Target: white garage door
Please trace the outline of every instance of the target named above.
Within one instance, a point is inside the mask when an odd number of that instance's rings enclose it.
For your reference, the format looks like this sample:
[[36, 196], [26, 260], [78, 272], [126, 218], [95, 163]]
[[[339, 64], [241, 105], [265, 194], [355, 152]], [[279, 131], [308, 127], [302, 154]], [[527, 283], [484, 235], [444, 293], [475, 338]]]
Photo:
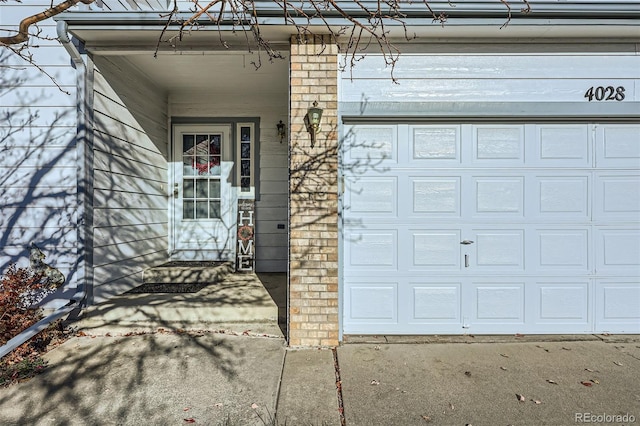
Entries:
[[346, 127], [341, 169], [344, 177], [343, 210], [343, 330], [346, 334], [575, 333], [607, 332], [640, 333], [640, 125], [618, 124], [510, 124], [360, 125]]

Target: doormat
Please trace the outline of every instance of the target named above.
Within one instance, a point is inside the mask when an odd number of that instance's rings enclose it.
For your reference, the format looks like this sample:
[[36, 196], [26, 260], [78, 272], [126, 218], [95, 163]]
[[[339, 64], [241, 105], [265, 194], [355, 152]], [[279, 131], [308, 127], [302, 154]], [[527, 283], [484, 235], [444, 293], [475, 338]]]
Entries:
[[124, 294], [160, 293], [195, 293], [214, 283], [146, 283], [128, 291]]

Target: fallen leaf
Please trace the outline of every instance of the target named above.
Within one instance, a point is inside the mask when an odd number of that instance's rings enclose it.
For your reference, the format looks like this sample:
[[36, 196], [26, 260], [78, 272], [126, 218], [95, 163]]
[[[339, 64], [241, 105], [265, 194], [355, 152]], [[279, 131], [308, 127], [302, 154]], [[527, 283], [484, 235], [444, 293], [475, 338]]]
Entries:
[[423, 414], [422, 418], [424, 421], [428, 423], [431, 422], [431, 417], [424, 415]]
[[259, 408], [259, 406], [255, 403], [254, 402], [251, 406], [251, 408], [255, 410]]
[[500, 352], [500, 356], [507, 358], [509, 358], [509, 356], [505, 354], [501, 353]]
[[539, 400], [531, 399], [532, 402], [534, 402], [534, 404], [539, 405], [543, 403]]
[[614, 364], [618, 366], [623, 366], [623, 364], [619, 362], [615, 361], [614, 360]]
[[379, 385], [380, 383], [380, 382], [376, 380], [372, 380], [370, 384], [373, 385]]
[[525, 402], [525, 398], [524, 396], [520, 394], [516, 394], [516, 396], [519, 402]]
[[592, 382], [588, 381], [582, 381], [581, 384], [587, 387], [591, 387], [593, 384]]
[[557, 385], [558, 383], [556, 381], [549, 379], [546, 380], [546, 381], [551, 384], [555, 384]]
[[196, 420], [193, 418], [185, 418], [184, 421], [186, 423], [196, 423]]
[[500, 369], [504, 371], [507, 371], [507, 368], [502, 366], [500, 366]]

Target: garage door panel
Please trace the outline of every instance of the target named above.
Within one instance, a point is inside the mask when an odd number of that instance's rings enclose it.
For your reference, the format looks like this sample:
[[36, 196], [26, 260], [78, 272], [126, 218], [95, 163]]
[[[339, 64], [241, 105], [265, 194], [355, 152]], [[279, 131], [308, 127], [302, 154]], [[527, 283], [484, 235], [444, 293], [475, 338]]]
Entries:
[[354, 322], [393, 323], [397, 323], [398, 307], [397, 301], [398, 295], [398, 282], [378, 282], [372, 281], [369, 283], [354, 283], [349, 287], [349, 291], [347, 297], [347, 314], [350, 321]]
[[633, 168], [638, 169], [640, 166], [640, 125], [612, 125], [601, 125], [597, 127], [596, 162], [596, 167], [607, 168], [617, 167], [624, 168]]
[[482, 166], [518, 167], [524, 164], [524, 125], [482, 125], [480, 126], [473, 126], [473, 145], [472, 160], [475, 165]]
[[564, 125], [556, 124], [535, 125], [535, 143], [530, 144], [533, 149], [527, 161], [531, 165], [543, 167], [558, 167], [565, 168], [569, 167], [590, 168], [592, 159], [589, 126], [586, 124]]
[[399, 246], [398, 241], [398, 231], [394, 229], [372, 229], [367, 231], [351, 232], [345, 233], [345, 252], [349, 267], [357, 269], [376, 269], [397, 270], [397, 251]]
[[637, 228], [619, 229], [612, 229], [604, 227], [598, 227], [596, 230], [596, 268], [599, 273], [610, 275], [633, 275], [640, 276], [640, 232]]
[[524, 176], [471, 176], [470, 178], [473, 194], [471, 198], [474, 202], [471, 218], [504, 217], [516, 217], [520, 218], [524, 217]]
[[555, 324], [572, 323], [576, 323], [589, 324], [589, 282], [547, 281], [535, 283], [539, 308], [537, 311], [536, 322], [541, 323], [551, 323]]
[[471, 294], [473, 307], [471, 321], [471, 328], [473, 331], [473, 325], [480, 323], [494, 323], [499, 324], [510, 323], [524, 324], [525, 319], [524, 298], [524, 282], [515, 281], [511, 282], [475, 282], [471, 284], [472, 290]]
[[494, 273], [501, 271], [505, 272], [524, 271], [525, 261], [525, 229], [473, 229], [470, 231], [471, 239], [475, 244], [466, 246], [471, 254], [469, 260], [469, 269], [479, 273], [490, 271]]
[[412, 190], [412, 216], [437, 217], [461, 217], [461, 177], [445, 176], [421, 177], [411, 176], [409, 179]]
[[627, 333], [640, 333], [640, 280], [636, 277], [632, 280], [598, 280], [596, 283], [596, 329], [600, 331]]
[[362, 174], [368, 171], [374, 170], [382, 164], [392, 164], [398, 162], [397, 126], [391, 125], [361, 125], [347, 127], [343, 143], [344, 149], [344, 164], [345, 170], [356, 175]]
[[597, 173], [595, 178], [596, 186], [594, 219], [598, 221], [617, 220], [634, 221], [636, 222], [640, 220], [640, 173], [615, 173]]
[[455, 166], [461, 164], [461, 131], [460, 126], [409, 126], [409, 133], [410, 140], [409, 145], [409, 158], [410, 164], [414, 167], [434, 167]]
[[412, 249], [412, 261], [411, 270], [418, 270], [460, 272], [461, 268], [461, 261], [460, 244], [462, 232], [460, 229], [422, 229], [418, 230], [409, 230], [412, 237], [413, 244]]
[[590, 257], [590, 237], [588, 228], [578, 229], [535, 229], [537, 247], [532, 247], [530, 251], [533, 255], [526, 258], [536, 263], [531, 267], [541, 273], [545, 272], [556, 273], [563, 272], [569, 274], [587, 274], [591, 272]]
[[456, 324], [461, 329], [462, 320], [461, 315], [461, 282], [445, 282], [431, 282], [427, 283], [419, 282], [413, 282], [409, 283], [409, 291], [412, 296], [411, 311], [410, 323], [437, 324]]
[[397, 177], [360, 177], [357, 181], [345, 183], [349, 186], [345, 200], [345, 208], [350, 210], [353, 215], [385, 217], [391, 219], [397, 218], [398, 212], [398, 181]]
[[531, 199], [531, 212], [528, 216], [532, 218], [544, 220], [570, 220], [585, 221], [590, 219], [590, 195], [591, 188], [589, 175], [585, 173], [580, 175], [539, 175], [532, 177], [534, 188]]

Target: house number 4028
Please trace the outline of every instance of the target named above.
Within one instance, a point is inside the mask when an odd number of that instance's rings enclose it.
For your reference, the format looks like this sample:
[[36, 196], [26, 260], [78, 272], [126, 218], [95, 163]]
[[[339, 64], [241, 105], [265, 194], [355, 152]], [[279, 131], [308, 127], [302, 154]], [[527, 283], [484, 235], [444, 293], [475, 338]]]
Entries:
[[615, 88], [612, 86], [603, 87], [602, 85], [597, 87], [590, 87], [585, 93], [584, 97], [590, 102], [594, 100], [597, 101], [621, 101], [625, 99], [625, 89], [622, 85]]

